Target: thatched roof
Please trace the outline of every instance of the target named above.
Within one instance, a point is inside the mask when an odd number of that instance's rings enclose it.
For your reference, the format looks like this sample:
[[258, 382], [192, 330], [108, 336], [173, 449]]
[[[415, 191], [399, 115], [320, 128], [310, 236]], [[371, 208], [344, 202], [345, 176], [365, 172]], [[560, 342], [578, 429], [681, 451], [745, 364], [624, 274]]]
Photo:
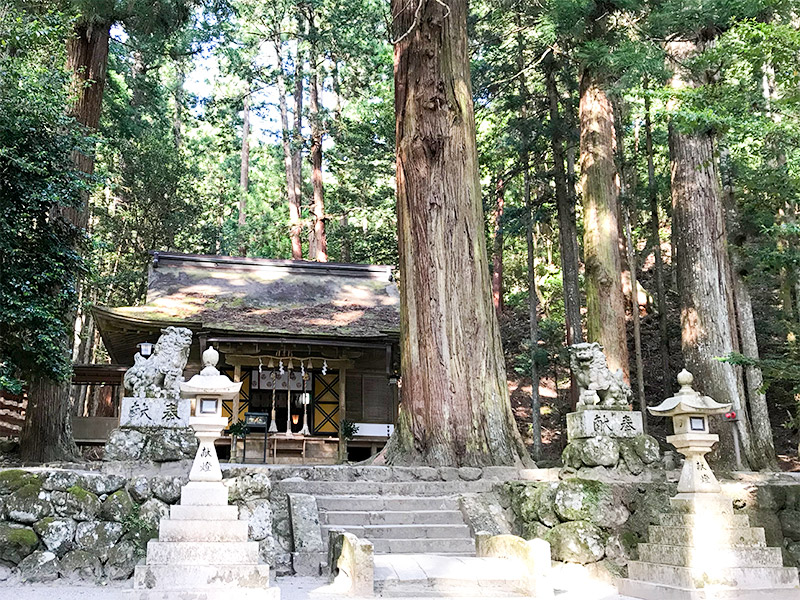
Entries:
[[266, 336], [369, 340], [396, 339], [399, 334], [399, 293], [392, 279], [391, 267], [381, 266], [270, 260], [167, 253], [154, 253], [149, 271], [146, 303], [141, 306], [112, 308], [96, 307], [94, 313], [111, 355], [122, 353], [122, 346], [135, 347], [134, 337], [143, 329], [181, 324], [197, 331], [224, 332]]

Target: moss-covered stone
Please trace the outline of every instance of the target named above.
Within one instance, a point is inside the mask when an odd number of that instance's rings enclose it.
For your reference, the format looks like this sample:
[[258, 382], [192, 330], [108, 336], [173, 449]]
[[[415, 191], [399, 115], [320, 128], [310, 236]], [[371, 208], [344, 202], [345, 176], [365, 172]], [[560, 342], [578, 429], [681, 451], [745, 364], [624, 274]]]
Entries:
[[596, 562], [602, 559], [605, 553], [605, 541], [602, 531], [597, 527], [587, 521], [573, 521], [558, 524], [547, 533], [546, 539], [551, 545], [551, 550], [553, 559], [565, 562], [584, 564]]
[[645, 465], [650, 465], [656, 463], [661, 458], [659, 445], [657, 440], [651, 436], [644, 434], [634, 437], [632, 445], [635, 452]]
[[69, 488], [64, 497], [64, 506], [59, 508], [59, 513], [79, 521], [85, 521], [94, 519], [99, 513], [101, 508], [101, 504], [97, 496], [93, 493], [80, 486], [76, 485]]
[[9, 562], [13, 564], [17, 564], [23, 559], [34, 551], [40, 542], [34, 531], [30, 528], [12, 524], [4, 523], [0, 523], [0, 560]]
[[76, 523], [71, 519], [57, 519], [53, 517], [47, 517], [34, 524], [33, 528], [36, 533], [41, 539], [47, 549], [59, 556], [63, 556], [67, 551], [71, 549], [76, 528]]
[[45, 582], [52, 581], [58, 578], [59, 568], [59, 561], [55, 554], [49, 551], [35, 551], [20, 562], [18, 566], [20, 577], [25, 581], [32, 582]]
[[38, 475], [19, 469], [11, 469], [0, 471], [0, 495], [9, 494], [17, 490], [26, 485], [41, 485], [41, 481]]
[[106, 498], [101, 507], [100, 515], [102, 519], [109, 521], [123, 522], [133, 511], [133, 502], [127, 491], [123, 489], [115, 492]]
[[5, 500], [7, 514], [9, 519], [26, 524], [32, 524], [53, 513], [53, 507], [47, 492], [42, 491], [41, 486], [41, 481], [37, 480], [34, 482], [28, 483], [19, 488], [8, 496]]
[[60, 573], [63, 578], [70, 580], [96, 580], [102, 575], [102, 567], [99, 559], [89, 552], [82, 550], [74, 550], [67, 553], [60, 561]]
[[587, 521], [596, 525], [607, 528], [619, 527], [627, 521], [630, 513], [614, 492], [610, 485], [597, 481], [591, 480], [571, 479], [559, 483], [554, 496], [553, 505], [556, 513], [563, 521]]

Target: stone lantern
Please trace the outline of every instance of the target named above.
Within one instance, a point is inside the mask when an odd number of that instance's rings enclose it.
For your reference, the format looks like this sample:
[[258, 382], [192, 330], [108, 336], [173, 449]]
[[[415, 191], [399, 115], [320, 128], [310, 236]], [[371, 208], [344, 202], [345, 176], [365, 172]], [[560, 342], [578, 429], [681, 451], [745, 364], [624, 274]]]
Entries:
[[681, 388], [675, 396], [666, 399], [658, 406], [648, 408], [652, 415], [672, 417], [674, 434], [665, 439], [686, 457], [678, 485], [678, 492], [687, 494], [702, 493], [717, 493], [721, 490], [719, 484], [704, 457], [720, 439], [718, 435], [710, 433], [708, 419], [709, 415], [725, 413], [730, 410], [732, 404], [721, 404], [707, 396], [703, 396], [692, 388], [693, 376], [690, 372], [684, 369], [677, 378]]
[[215, 440], [228, 423], [228, 419], [222, 415], [222, 400], [231, 400], [238, 396], [242, 383], [233, 381], [225, 375], [220, 373], [216, 366], [220, 354], [210, 345], [203, 353], [202, 357], [204, 366], [200, 373], [194, 376], [187, 382], [181, 382], [180, 387], [182, 396], [193, 400], [192, 415], [189, 420], [189, 425], [194, 429], [199, 445], [189, 477], [189, 481], [202, 482], [218, 482], [223, 480], [214, 444]]

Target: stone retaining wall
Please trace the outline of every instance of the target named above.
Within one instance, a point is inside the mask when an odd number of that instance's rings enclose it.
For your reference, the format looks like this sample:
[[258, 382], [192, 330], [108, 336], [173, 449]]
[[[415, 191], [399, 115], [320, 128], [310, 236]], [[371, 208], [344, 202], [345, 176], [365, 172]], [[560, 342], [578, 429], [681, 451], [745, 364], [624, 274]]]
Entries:
[[[164, 475], [127, 477], [113, 473], [60, 469], [0, 470], [0, 580], [13, 575], [29, 581], [49, 581], [59, 577], [79, 580], [127, 579], [132, 576], [134, 566], [144, 555], [147, 541], [157, 536], [160, 518], [168, 514], [170, 505], [178, 503], [181, 489], [189, 477]], [[264, 473], [231, 474], [224, 480], [229, 490], [229, 500], [239, 506], [240, 518], [249, 520], [249, 539], [259, 542], [262, 561], [274, 564], [274, 549], [270, 500], [271, 481]]]
[[[634, 483], [616, 484], [573, 478], [551, 483], [513, 482], [505, 484], [503, 491], [512, 507], [516, 532], [526, 539], [541, 538], [551, 543], [553, 560], [586, 564], [599, 562], [614, 575], [624, 575], [628, 560], [637, 559], [637, 544], [647, 541], [648, 525], [658, 525], [657, 516], [669, 510], [669, 498], [677, 493], [676, 483]], [[782, 548], [785, 566], [800, 566], [800, 482], [776, 484], [760, 482], [751, 484], [723, 483], [723, 492], [732, 498], [735, 509], [750, 516], [751, 525], [765, 528], [767, 545]]]

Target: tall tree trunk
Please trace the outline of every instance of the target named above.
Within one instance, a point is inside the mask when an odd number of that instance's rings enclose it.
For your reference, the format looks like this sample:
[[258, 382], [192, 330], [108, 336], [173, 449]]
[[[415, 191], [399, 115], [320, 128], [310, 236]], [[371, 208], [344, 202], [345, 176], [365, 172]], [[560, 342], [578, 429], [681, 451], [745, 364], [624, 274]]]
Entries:
[[524, 154], [523, 159], [524, 196], [527, 220], [526, 234], [527, 250], [527, 269], [529, 300], [529, 324], [531, 392], [531, 425], [533, 441], [533, 448], [532, 455], [534, 460], [540, 460], [542, 451], [541, 422], [541, 401], [539, 391], [540, 378], [536, 361], [537, 355], [539, 334], [538, 329], [538, 300], [535, 269], [534, 232], [533, 206], [531, 192], [530, 171], [528, 155]]
[[[33, 376], [28, 389], [28, 407], [20, 438], [20, 455], [25, 462], [43, 462], [62, 459], [70, 459], [78, 455], [78, 450], [72, 438], [70, 399], [70, 382], [59, 382]], [[83, 20], [76, 24], [74, 34], [67, 41], [67, 65], [71, 72], [75, 102], [70, 112], [76, 120], [90, 130], [98, 128], [102, 106], [102, 100], [108, 62], [110, 22], [90, 22]], [[88, 222], [89, 194], [85, 191], [82, 195], [82, 208], [64, 208], [64, 217], [81, 229], [85, 229]], [[72, 158], [78, 169], [88, 176], [94, 173], [94, 155], [75, 151]], [[67, 311], [65, 323], [75, 323], [77, 307], [70, 307]], [[67, 340], [72, 339], [72, 326], [67, 326], [65, 331], [64, 352], [70, 352]]]
[[[739, 417], [736, 426], [747, 462], [756, 467], [760, 460], [755, 456], [737, 367], [718, 359], [729, 356], [737, 347], [735, 317], [732, 313], [730, 264], [726, 246], [726, 233], [723, 210], [715, 165], [712, 133], [705, 131], [683, 132], [671, 123], [669, 129], [669, 141], [673, 214], [673, 232], [678, 259], [677, 275], [681, 304], [682, 349], [687, 368], [694, 374], [697, 389], [719, 402], [731, 403]], [[719, 454], [721, 465], [735, 467], [733, 451], [733, 429], [723, 422], [718, 422], [717, 431], [720, 436]], [[668, 44], [668, 52], [678, 65], [683, 63], [699, 52], [695, 41], [675, 41]], [[675, 90], [693, 84], [691, 78], [678, 66], [670, 83]]]
[[503, 308], [503, 253], [504, 241], [503, 220], [505, 197], [505, 182], [501, 177], [496, 184], [496, 207], [493, 216], [494, 231], [493, 234], [493, 249], [492, 256], [493, 260], [492, 277], [492, 294], [493, 304], [498, 317], [502, 316]]
[[[759, 352], [750, 293], [745, 280], [747, 273], [747, 262], [742, 248], [746, 241], [746, 234], [741, 230], [735, 197], [734, 182], [727, 148], [723, 147], [719, 152], [723, 191], [723, 203], [726, 219], [729, 255], [731, 263], [732, 287], [741, 354], [754, 361], [759, 361]], [[761, 369], [756, 365], [744, 366], [744, 379], [747, 396], [753, 442], [756, 452], [763, 461], [758, 464], [777, 471], [778, 467], [766, 395], [763, 390], [764, 381]]]
[[645, 127], [648, 180], [648, 194], [651, 217], [651, 232], [655, 266], [656, 292], [659, 327], [659, 348], [661, 359], [663, 388], [666, 396], [673, 388], [673, 384], [669, 360], [670, 352], [667, 328], [667, 309], [663, 263], [661, 250], [660, 227], [660, 222], [658, 206], [658, 192], [655, 178], [654, 155], [650, 103], [649, 93], [645, 93], [644, 99], [645, 109]]
[[303, 203], [302, 176], [302, 160], [303, 138], [302, 131], [303, 109], [304, 77], [304, 54], [302, 48], [302, 39], [305, 28], [302, 15], [298, 13], [297, 20], [298, 34], [295, 60], [294, 83], [294, 101], [295, 99], [292, 142], [292, 168], [297, 216], [297, 222], [292, 226], [290, 234], [292, 243], [292, 255], [294, 259], [302, 259], [302, 245], [300, 239], [302, 231], [302, 207]]
[[546, 66], [546, 85], [549, 104], [549, 111], [551, 127], [551, 145], [554, 162], [554, 178], [559, 230], [559, 237], [566, 326], [566, 340], [568, 345], [583, 342], [581, 322], [579, 280], [579, 253], [574, 198], [569, 192], [567, 175], [565, 171], [565, 162], [562, 131], [563, 124], [560, 116], [558, 92], [555, 77], [555, 64], [551, 57]]
[[183, 114], [185, 90], [185, 78], [186, 80], [185, 66], [182, 60], [178, 59], [175, 63], [176, 77], [176, 83], [173, 92], [174, 113], [173, 118], [173, 136], [176, 148], [181, 149], [183, 142]]
[[618, 160], [620, 201], [618, 203], [621, 231], [623, 242], [622, 246], [624, 250], [629, 271], [630, 285], [630, 305], [633, 329], [634, 347], [634, 361], [636, 369], [636, 394], [639, 408], [643, 416], [643, 430], [647, 433], [647, 414], [644, 381], [644, 373], [641, 338], [640, 306], [638, 300], [638, 274], [636, 246], [634, 242], [631, 225], [632, 217], [635, 213], [635, 206], [627, 206], [625, 201], [630, 194], [631, 203], [635, 203], [636, 192], [635, 187], [635, 180], [632, 176], [629, 190], [629, 176], [624, 149], [623, 106], [621, 102], [615, 112], [615, 127], [617, 142], [616, 146]]
[[580, 96], [581, 181], [584, 216], [584, 259], [586, 272], [587, 328], [589, 340], [602, 344], [610, 369], [621, 369], [627, 381], [629, 373], [625, 318], [625, 300], [622, 288], [620, 248], [619, 206], [616, 168], [614, 162], [615, 142], [613, 108], [607, 96], [591, 73], [584, 72], [581, 79]]
[[401, 278], [401, 351], [403, 387], [398, 425], [384, 456], [392, 464], [459, 465], [518, 465], [528, 456], [512, 415], [498, 323], [493, 307], [479, 182], [469, 56], [467, 44], [466, 0], [452, 0], [446, 4], [425, 0], [392, 0], [394, 54], [397, 172], [398, 235]]
[[238, 208], [238, 218], [239, 252], [241, 256], [246, 256], [247, 252], [247, 248], [244, 235], [244, 229], [246, 222], [246, 215], [249, 184], [250, 154], [249, 138], [250, 132], [250, 112], [249, 108], [250, 98], [250, 90], [249, 86], [243, 100], [243, 117], [240, 172], [240, 184]]
[[291, 132], [289, 128], [288, 112], [283, 65], [282, 42], [279, 36], [274, 39], [274, 45], [277, 58], [277, 82], [281, 123], [281, 138], [284, 155], [284, 162], [288, 203], [289, 207], [290, 239], [292, 251], [292, 260], [302, 260], [302, 247], [300, 239], [301, 222], [300, 201], [296, 193], [294, 168], [292, 150]]
[[[312, 70], [310, 86], [310, 100], [309, 113], [311, 124], [311, 140], [310, 155], [312, 166], [313, 211], [313, 244], [309, 251], [309, 259], [327, 263], [328, 258], [326, 233], [325, 229], [326, 223], [322, 169], [323, 160], [322, 149], [323, 130], [319, 106], [319, 88], [321, 84], [319, 80], [320, 61], [316, 48], [316, 43], [312, 41], [310, 55]], [[314, 39], [316, 28], [314, 22], [313, 13], [309, 17], [309, 33]]]

